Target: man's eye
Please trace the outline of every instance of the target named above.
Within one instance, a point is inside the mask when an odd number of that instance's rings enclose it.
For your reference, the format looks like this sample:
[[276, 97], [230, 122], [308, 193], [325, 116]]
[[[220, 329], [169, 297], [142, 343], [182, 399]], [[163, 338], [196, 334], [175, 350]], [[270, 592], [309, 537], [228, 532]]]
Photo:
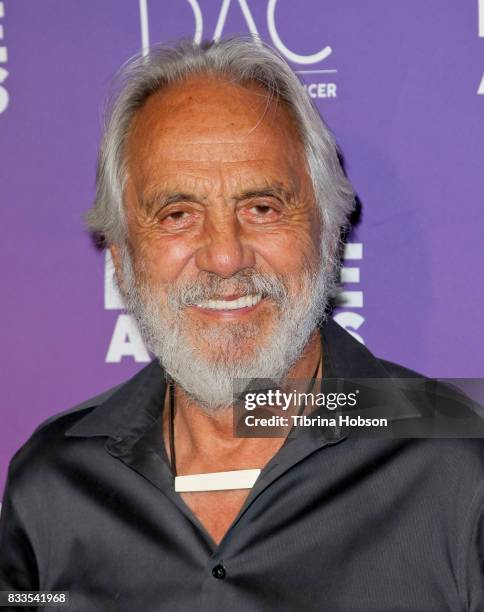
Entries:
[[271, 206], [267, 205], [259, 204], [252, 207], [251, 210], [253, 210], [258, 214], [265, 215], [270, 212], [274, 210]]
[[259, 203], [257, 204], [253, 204], [247, 207], [245, 215], [248, 220], [252, 220], [254, 222], [271, 222], [276, 221], [279, 217], [279, 212], [277, 208], [269, 203]]
[[179, 211], [173, 211], [166, 215], [163, 219], [163, 221], [180, 221], [185, 219], [189, 216], [188, 212], [181, 210], [177, 210]]
[[177, 211], [171, 213], [168, 215], [171, 219], [175, 219], [177, 221], [184, 218], [184, 217], [189, 215], [188, 214], [186, 211], [182, 210], [175, 210]]

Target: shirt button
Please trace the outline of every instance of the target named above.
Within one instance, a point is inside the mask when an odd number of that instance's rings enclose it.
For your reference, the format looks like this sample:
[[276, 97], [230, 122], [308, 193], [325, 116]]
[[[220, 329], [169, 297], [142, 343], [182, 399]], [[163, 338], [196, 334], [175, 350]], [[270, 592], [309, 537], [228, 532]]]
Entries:
[[220, 564], [217, 565], [212, 568], [212, 574], [215, 578], [220, 579], [221, 579], [225, 578], [226, 574], [225, 568]]

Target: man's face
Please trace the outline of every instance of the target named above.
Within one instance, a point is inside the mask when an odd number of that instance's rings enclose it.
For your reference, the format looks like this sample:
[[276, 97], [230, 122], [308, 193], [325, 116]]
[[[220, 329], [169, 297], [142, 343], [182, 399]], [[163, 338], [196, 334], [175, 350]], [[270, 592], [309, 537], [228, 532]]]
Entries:
[[[256, 86], [245, 87], [205, 76], [199, 76], [151, 96], [134, 117], [127, 140], [126, 157], [129, 178], [125, 190], [125, 207], [128, 225], [128, 243], [134, 277], [144, 299], [155, 299], [160, 319], [171, 322], [182, 325], [184, 341], [190, 345], [192, 353], [207, 364], [246, 365], [278, 334], [284, 309], [307, 309], [309, 275], [316, 273], [320, 264], [320, 222], [301, 143], [290, 115], [282, 104], [268, 103], [267, 94]], [[118, 248], [112, 249], [118, 272], [122, 267]]]

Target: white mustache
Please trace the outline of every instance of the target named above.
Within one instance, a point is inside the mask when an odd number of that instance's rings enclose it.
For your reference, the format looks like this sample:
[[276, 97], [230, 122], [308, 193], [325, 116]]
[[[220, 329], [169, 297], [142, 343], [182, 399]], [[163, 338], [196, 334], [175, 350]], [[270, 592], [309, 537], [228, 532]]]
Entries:
[[273, 300], [282, 307], [288, 298], [288, 289], [282, 280], [275, 276], [255, 271], [248, 272], [242, 271], [227, 279], [211, 274], [203, 278], [199, 278], [193, 283], [170, 288], [168, 292], [168, 304], [175, 310], [213, 300], [219, 300], [228, 295], [235, 295], [242, 297], [253, 295], [259, 295], [264, 298], [268, 298]]

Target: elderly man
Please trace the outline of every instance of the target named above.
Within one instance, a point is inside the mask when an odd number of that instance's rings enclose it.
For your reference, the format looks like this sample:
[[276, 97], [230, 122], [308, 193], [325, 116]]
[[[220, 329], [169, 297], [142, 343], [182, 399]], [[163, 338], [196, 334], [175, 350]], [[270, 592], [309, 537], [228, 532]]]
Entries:
[[[390, 378], [410, 375], [400, 367], [378, 359], [325, 315], [336, 277], [340, 234], [354, 203], [354, 194], [341, 168], [336, 146], [295, 75], [281, 58], [263, 44], [236, 38], [217, 43], [160, 48], [124, 67], [109, 115], [100, 154], [96, 201], [87, 218], [90, 229], [103, 235], [113, 257], [118, 285], [155, 359], [128, 382], [42, 424], [11, 461], [0, 528], [0, 589], [69, 591], [73, 611], [232, 610], [429, 611], [484, 609], [482, 578], [484, 466], [482, 443], [471, 440], [364, 439], [346, 435], [329, 437], [316, 428], [295, 437], [234, 437], [232, 415], [234, 380], [261, 378], [277, 380], [357, 377]], [[182, 478], [193, 475], [192, 487]]]

